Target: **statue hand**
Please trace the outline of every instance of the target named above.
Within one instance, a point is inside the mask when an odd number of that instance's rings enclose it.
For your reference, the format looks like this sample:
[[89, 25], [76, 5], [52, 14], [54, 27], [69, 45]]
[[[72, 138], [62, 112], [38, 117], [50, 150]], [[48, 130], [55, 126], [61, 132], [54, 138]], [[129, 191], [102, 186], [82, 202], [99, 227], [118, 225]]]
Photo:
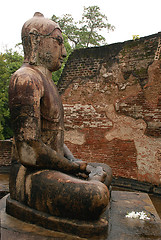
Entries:
[[101, 182], [104, 182], [107, 175], [107, 174], [103, 169], [101, 166], [98, 166], [95, 168], [91, 166], [90, 165], [91, 169], [91, 174], [90, 172], [88, 180], [97, 180]]
[[89, 173], [88, 174], [92, 171], [88, 171], [87, 168], [87, 163], [86, 162], [76, 158], [71, 159], [69, 160], [72, 161], [72, 162], [77, 164], [79, 166], [79, 170], [80, 172], [84, 172], [85, 174]]
[[87, 170], [87, 163], [83, 161], [78, 161], [74, 163], [77, 163], [79, 166], [79, 172], [75, 175], [79, 178], [84, 179], [88, 179], [89, 176], [89, 172]]
[[86, 179], [88, 178], [90, 173], [91, 173], [91, 171], [88, 167], [87, 162], [81, 160], [79, 159], [73, 158], [69, 160], [72, 162], [77, 166], [76, 176], [81, 178]]
[[82, 172], [86, 172], [87, 163], [84, 161], [80, 161], [82, 160], [74, 162], [79, 165], [79, 171]]

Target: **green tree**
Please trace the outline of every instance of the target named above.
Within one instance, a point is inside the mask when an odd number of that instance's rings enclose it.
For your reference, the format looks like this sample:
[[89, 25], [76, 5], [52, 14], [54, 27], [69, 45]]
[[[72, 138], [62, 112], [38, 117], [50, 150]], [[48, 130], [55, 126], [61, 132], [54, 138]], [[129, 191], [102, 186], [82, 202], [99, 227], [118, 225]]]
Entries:
[[82, 21], [79, 22], [82, 24], [82, 31], [80, 32], [84, 33], [81, 35], [82, 45], [86, 47], [91, 46], [99, 46], [102, 44], [106, 44], [106, 41], [104, 37], [97, 32], [101, 31], [102, 29], [113, 30], [114, 30], [114, 26], [108, 23], [108, 19], [106, 15], [105, 15], [100, 12], [100, 8], [97, 6], [89, 6], [88, 8], [84, 7], [84, 11], [82, 17]]
[[10, 50], [6, 50], [6, 52], [4, 53], [0, 53], [0, 139], [6, 139], [12, 137], [12, 133], [11, 126], [9, 109], [8, 104], [8, 93], [9, 81], [12, 74], [22, 65], [23, 59], [23, 58], [18, 52]]
[[134, 40], [135, 40], [139, 39], [139, 35], [132, 35], [133, 39]]
[[52, 16], [52, 20], [58, 23], [60, 26], [63, 32], [68, 38], [73, 48], [83, 48], [91, 46], [99, 46], [105, 44], [106, 44], [105, 38], [99, 32], [103, 29], [107, 29], [107, 31], [112, 30], [113, 32], [114, 28], [115, 27], [108, 23], [108, 20], [106, 16], [100, 12], [100, 8], [97, 6], [89, 6], [88, 8], [84, 7], [84, 11], [83, 12], [81, 21], [75, 22], [71, 14], [66, 14], [61, 17], [58, 17], [54, 15]]
[[65, 35], [66, 37], [67, 35], [67, 39], [69, 39], [71, 43], [74, 43], [72, 44], [77, 45], [78, 41], [79, 32], [79, 28], [77, 26], [77, 22], [74, 22], [74, 20], [72, 16], [70, 15], [72, 14], [65, 14], [61, 17], [58, 17], [55, 15], [52, 16], [52, 20], [55, 22], [57, 22], [62, 30], [62, 31]]
[[57, 85], [57, 84], [59, 80], [61, 75], [66, 63], [68, 58], [72, 51], [72, 49], [69, 43], [68, 42], [68, 37], [63, 33], [62, 32], [64, 43], [64, 45], [66, 49], [67, 53], [67, 57], [65, 58], [61, 68], [55, 72], [52, 73], [52, 78], [55, 84]]

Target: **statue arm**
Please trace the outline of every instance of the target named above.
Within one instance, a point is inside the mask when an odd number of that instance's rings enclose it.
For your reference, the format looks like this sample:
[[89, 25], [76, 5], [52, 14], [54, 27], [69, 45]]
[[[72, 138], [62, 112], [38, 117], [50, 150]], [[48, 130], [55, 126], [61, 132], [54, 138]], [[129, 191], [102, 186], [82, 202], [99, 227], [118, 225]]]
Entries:
[[63, 147], [64, 153], [64, 157], [72, 161], [76, 160], [72, 153], [69, 149], [65, 143]]
[[85, 166], [85, 168], [81, 170], [78, 174], [78, 176], [84, 178], [88, 178], [88, 177], [91, 172], [91, 168], [89, 168], [88, 164], [85, 162], [81, 160], [74, 157], [72, 153], [69, 149], [65, 143], [64, 146], [64, 157], [75, 163], [79, 164], [83, 166]]
[[16, 145], [18, 152], [20, 161], [23, 165], [27, 167], [38, 168], [45, 168], [59, 170], [65, 172], [75, 172], [84, 171], [86, 168], [86, 163], [81, 164], [70, 161], [66, 158], [62, 156], [41, 141], [41, 127], [40, 104], [41, 99], [43, 96], [43, 89], [41, 83], [36, 79], [32, 79], [27, 76], [23, 75], [12, 79], [10, 85], [9, 94], [10, 108], [14, 134]]
[[21, 162], [24, 166], [29, 167], [41, 169], [43, 168], [52, 169], [58, 170], [67, 173], [74, 173], [83, 172], [86, 168], [86, 163], [80, 165], [79, 163], [73, 162], [62, 156], [42, 142], [41, 139], [40, 140], [20, 141], [16, 141], [16, 145], [18, 150], [19, 156]]

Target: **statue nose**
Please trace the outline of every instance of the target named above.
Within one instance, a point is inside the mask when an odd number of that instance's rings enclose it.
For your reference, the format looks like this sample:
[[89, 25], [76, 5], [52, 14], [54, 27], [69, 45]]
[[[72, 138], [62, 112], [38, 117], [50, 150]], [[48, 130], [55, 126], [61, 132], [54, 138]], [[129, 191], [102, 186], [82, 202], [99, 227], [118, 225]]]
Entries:
[[62, 50], [62, 56], [64, 59], [67, 55], [67, 53], [64, 45], [63, 43]]

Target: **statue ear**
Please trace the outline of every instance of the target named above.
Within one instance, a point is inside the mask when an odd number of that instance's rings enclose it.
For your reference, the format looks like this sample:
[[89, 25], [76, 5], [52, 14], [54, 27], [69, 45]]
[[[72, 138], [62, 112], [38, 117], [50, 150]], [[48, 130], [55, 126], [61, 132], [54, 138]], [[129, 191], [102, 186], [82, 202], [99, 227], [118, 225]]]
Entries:
[[32, 28], [29, 33], [31, 45], [32, 50], [31, 53], [30, 60], [30, 64], [36, 64], [37, 60], [37, 51], [40, 41], [40, 35], [36, 29], [34, 28]]

